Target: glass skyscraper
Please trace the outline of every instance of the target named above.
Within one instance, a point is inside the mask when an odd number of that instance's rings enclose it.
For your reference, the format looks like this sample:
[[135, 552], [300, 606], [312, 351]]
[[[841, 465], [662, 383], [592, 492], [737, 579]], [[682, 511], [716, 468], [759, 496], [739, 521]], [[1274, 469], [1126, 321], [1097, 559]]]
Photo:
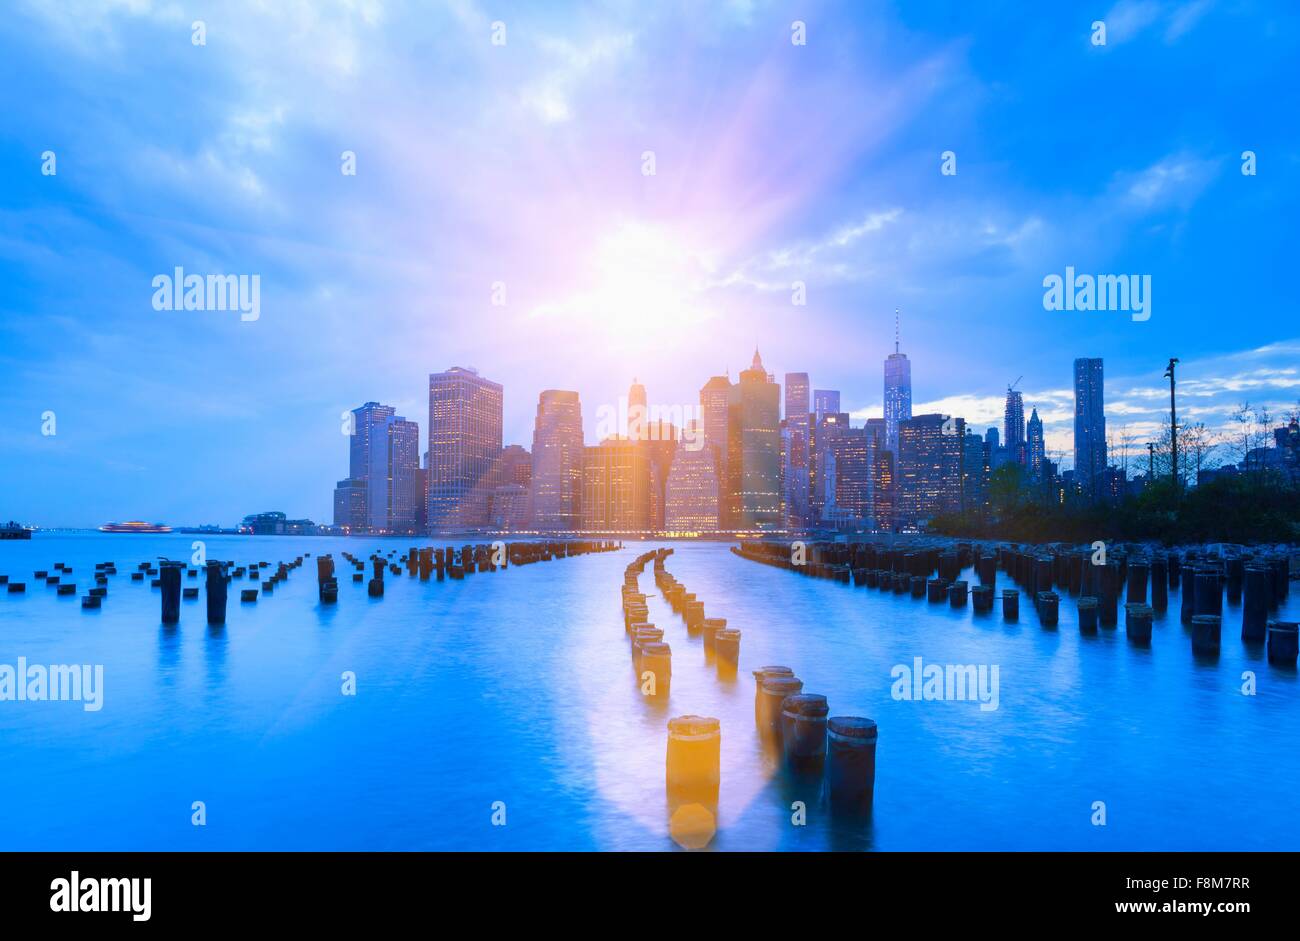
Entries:
[[725, 516], [726, 467], [728, 444], [728, 407], [731, 383], [727, 376], [714, 376], [700, 389], [700, 403], [703, 421], [703, 430], [706, 447], [714, 456], [718, 481], [720, 486], [720, 498]]
[[747, 530], [778, 528], [782, 522], [781, 446], [780, 433], [780, 389], [764, 369], [759, 352], [755, 350], [751, 368], [741, 372], [738, 382], [731, 387], [728, 402], [727, 497], [728, 511], [724, 525], [728, 528]]
[[501, 385], [482, 378], [472, 368], [454, 367], [429, 376], [429, 407], [428, 524], [432, 532], [448, 529], [485, 527], [490, 524], [490, 500], [493, 487], [492, 472], [502, 450], [503, 390]]
[[1074, 422], [1074, 479], [1083, 493], [1093, 495], [1096, 478], [1107, 467], [1106, 431], [1104, 411], [1103, 360], [1099, 358], [1077, 358], [1074, 362], [1075, 417]]
[[784, 480], [786, 519], [786, 528], [799, 529], [809, 525], [809, 410], [810, 408], [808, 373], [786, 373], [785, 378], [784, 405], [785, 413]]
[[532, 470], [533, 526], [542, 531], [565, 531], [578, 529], [581, 522], [581, 506], [584, 448], [581, 409], [578, 392], [559, 390], [546, 390], [540, 394], [535, 423], [532, 452]]
[[910, 365], [906, 355], [899, 352], [899, 340], [896, 311], [896, 333], [895, 352], [887, 357], [884, 364], [884, 412], [886, 447], [897, 457], [899, 450], [899, 429], [900, 423], [911, 418], [912, 412], [912, 395]]
[[1025, 425], [1022, 394], [1009, 387], [1006, 395], [1004, 415], [1004, 445], [1012, 461], [1022, 465], [1026, 465]]
[[352, 532], [415, 532], [419, 521], [420, 473], [418, 424], [395, 415], [395, 408], [372, 401], [352, 410], [351, 433], [349, 440], [349, 478], [337, 484], [334, 501], [334, 525], [348, 526]]
[[[840, 414], [840, 392], [836, 390], [828, 390], [820, 389], [813, 392], [813, 412], [817, 420], [828, 414]], [[799, 374], [804, 376], [806, 381], [806, 374]]]

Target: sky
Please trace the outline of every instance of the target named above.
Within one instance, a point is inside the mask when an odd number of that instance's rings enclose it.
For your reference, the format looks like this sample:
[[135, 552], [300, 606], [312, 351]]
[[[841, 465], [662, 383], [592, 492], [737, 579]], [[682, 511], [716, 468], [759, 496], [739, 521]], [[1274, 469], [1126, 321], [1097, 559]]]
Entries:
[[[1180, 357], [1180, 417], [1224, 428], [1243, 401], [1280, 415], [1300, 403], [1300, 327], [1292, 276], [1300, 195], [1300, 7], [1252, 0], [1121, 0], [1117, 3], [820, 2], [506, 2], [17, 0], [0, 21], [0, 455], [0, 516], [46, 526], [91, 526], [122, 518], [223, 526], [265, 509], [330, 522], [333, 484], [348, 474], [341, 412], [376, 399], [427, 428], [427, 374], [466, 365], [505, 385], [505, 442], [529, 446], [539, 391], [578, 390], [590, 444], [599, 418], [639, 378], [653, 407], [694, 406], [708, 377], [747, 368], [756, 346], [771, 373], [809, 372], [813, 388], [834, 388], [857, 421], [881, 414], [884, 357], [893, 350], [895, 308], [912, 368], [914, 411], [958, 414], [978, 429], [999, 424], [1010, 383], [1045, 420], [1049, 455], [1071, 466], [1074, 357], [1103, 357], [1108, 428], [1143, 452], [1167, 404], [1166, 360]], [[1150, 319], [1119, 311], [1045, 310], [1045, 277], [1075, 272], [1151, 276]], [[257, 319], [233, 310], [156, 310], [155, 277], [184, 272], [258, 276]]]

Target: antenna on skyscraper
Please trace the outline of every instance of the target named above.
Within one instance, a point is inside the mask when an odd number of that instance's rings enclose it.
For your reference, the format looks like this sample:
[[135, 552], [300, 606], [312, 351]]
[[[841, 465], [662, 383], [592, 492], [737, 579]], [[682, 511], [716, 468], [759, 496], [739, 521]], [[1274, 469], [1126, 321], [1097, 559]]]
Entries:
[[899, 308], [896, 307], [895, 313], [896, 317], [896, 328], [895, 351], [896, 355], [899, 351], [900, 320], [899, 315]]

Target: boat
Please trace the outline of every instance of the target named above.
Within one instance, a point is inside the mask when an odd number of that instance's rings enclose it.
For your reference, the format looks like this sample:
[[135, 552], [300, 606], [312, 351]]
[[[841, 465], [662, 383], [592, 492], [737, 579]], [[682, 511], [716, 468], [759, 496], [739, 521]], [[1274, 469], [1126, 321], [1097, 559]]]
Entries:
[[32, 529], [24, 526], [14, 521], [10, 521], [0, 526], [0, 540], [9, 540], [30, 539], [32, 534]]
[[141, 521], [128, 521], [122, 523], [110, 522], [98, 528], [101, 532], [112, 533], [135, 533], [154, 534], [169, 533], [173, 530], [169, 527], [159, 523], [149, 523]]

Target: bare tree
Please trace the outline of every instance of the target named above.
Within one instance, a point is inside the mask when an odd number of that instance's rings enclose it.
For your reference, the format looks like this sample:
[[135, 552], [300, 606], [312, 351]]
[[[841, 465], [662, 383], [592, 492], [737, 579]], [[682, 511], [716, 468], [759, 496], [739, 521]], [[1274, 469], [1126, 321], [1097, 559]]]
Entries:
[[1211, 469], [1219, 464], [1216, 453], [1222, 445], [1216, 433], [1201, 422], [1180, 427], [1180, 452], [1186, 456], [1188, 463], [1193, 465], [1195, 470], [1195, 479], [1198, 484], [1202, 469]]
[[1241, 433], [1240, 456], [1240, 468], [1243, 473], [1249, 470], [1249, 458], [1251, 447], [1251, 425], [1253, 421], [1253, 411], [1248, 401], [1243, 403], [1231, 413], [1231, 419], [1238, 424]]

